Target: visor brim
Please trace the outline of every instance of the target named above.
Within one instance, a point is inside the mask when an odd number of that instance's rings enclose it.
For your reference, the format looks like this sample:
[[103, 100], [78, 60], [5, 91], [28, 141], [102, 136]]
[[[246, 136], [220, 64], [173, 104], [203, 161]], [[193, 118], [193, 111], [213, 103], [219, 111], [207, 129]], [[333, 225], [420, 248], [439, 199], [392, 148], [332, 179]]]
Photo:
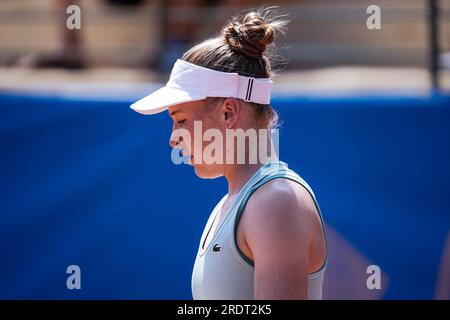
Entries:
[[156, 114], [162, 112], [166, 110], [171, 106], [183, 103], [202, 100], [208, 97], [192, 93], [186, 91], [165, 86], [148, 95], [132, 104], [130, 108], [137, 112], [145, 115]]

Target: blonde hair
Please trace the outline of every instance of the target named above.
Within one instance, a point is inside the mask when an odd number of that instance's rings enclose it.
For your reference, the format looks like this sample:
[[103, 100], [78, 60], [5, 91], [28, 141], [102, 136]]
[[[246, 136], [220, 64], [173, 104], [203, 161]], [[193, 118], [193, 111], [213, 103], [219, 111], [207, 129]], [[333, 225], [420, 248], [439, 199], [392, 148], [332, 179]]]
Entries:
[[[278, 14], [272, 6], [243, 14], [239, 14], [231, 18], [223, 28], [218, 36], [204, 41], [196, 45], [189, 50], [182, 56], [182, 60], [217, 71], [237, 73], [241, 75], [257, 78], [269, 78], [273, 76], [273, 61], [274, 51], [267, 51], [267, 47], [273, 43], [278, 34], [284, 34], [288, 21], [284, 19], [285, 16]], [[266, 126], [270, 128], [277, 126], [278, 122], [278, 114], [268, 105], [251, 103], [254, 107], [256, 117]]]

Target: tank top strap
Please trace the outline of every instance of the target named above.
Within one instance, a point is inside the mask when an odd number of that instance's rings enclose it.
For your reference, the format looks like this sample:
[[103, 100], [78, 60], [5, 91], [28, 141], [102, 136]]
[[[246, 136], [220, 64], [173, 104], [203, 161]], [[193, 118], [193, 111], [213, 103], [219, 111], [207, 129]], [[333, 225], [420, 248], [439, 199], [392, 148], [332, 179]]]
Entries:
[[[233, 213], [236, 217], [230, 217], [230, 222], [234, 220], [234, 239], [237, 240], [237, 230], [239, 222], [247, 203], [251, 196], [258, 188], [272, 180], [278, 178], [283, 178], [291, 180], [298, 183], [306, 189], [311, 196], [313, 200], [319, 215], [322, 226], [324, 229], [324, 223], [321, 211], [317, 200], [310, 186], [296, 173], [290, 169], [288, 167], [285, 163], [280, 161], [279, 163], [275, 163], [272, 169], [262, 170], [259, 179], [255, 179], [251, 185], [252, 186], [247, 186], [247, 188], [241, 196], [237, 205], [237, 209]], [[239, 250], [238, 251], [243, 259], [253, 266], [253, 262], [249, 259]], [[321, 269], [325, 267], [327, 263], [327, 259], [325, 259], [324, 265]], [[325, 244], [327, 248], [327, 240], [325, 235]], [[238, 249], [237, 243], [236, 246]]]
[[[217, 235], [230, 223], [229, 221], [233, 221], [236, 212], [236, 208], [242, 201], [248, 191], [260, 182], [276, 172], [283, 168], [287, 168], [287, 164], [281, 161], [275, 161], [264, 164], [260, 167], [244, 185], [238, 193], [234, 201], [220, 226], [219, 226], [217, 231]], [[205, 227], [205, 231], [202, 235], [199, 246], [199, 253], [202, 255], [208, 248], [211, 242], [205, 248], [205, 244], [210, 231], [211, 231], [212, 226], [220, 213], [223, 203], [227, 197], [226, 194], [219, 202], [214, 209], [209, 217]], [[213, 240], [216, 237], [216, 236], [213, 236]]]
[[234, 207], [242, 202], [243, 198], [248, 194], [249, 190], [252, 190], [255, 186], [260, 184], [263, 181], [274, 174], [278, 172], [284, 172], [288, 170], [287, 164], [281, 161], [275, 161], [267, 163], [260, 167], [241, 189], [238, 194], [234, 204], [232, 207]]

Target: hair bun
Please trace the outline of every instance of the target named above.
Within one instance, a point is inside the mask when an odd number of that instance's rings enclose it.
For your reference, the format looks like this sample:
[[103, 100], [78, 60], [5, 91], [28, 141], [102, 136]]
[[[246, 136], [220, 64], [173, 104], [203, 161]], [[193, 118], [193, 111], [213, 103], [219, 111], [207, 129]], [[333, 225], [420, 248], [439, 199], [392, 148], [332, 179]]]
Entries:
[[223, 28], [222, 32], [226, 41], [232, 49], [252, 58], [257, 59], [261, 59], [266, 49], [266, 46], [270, 45], [274, 41], [276, 33], [279, 32], [284, 33], [284, 28], [287, 23], [286, 19], [281, 21], [280, 16], [275, 16], [274, 12], [270, 7], [257, 12], [249, 12], [242, 19], [239, 17], [234, 17], [229, 21], [228, 25]]

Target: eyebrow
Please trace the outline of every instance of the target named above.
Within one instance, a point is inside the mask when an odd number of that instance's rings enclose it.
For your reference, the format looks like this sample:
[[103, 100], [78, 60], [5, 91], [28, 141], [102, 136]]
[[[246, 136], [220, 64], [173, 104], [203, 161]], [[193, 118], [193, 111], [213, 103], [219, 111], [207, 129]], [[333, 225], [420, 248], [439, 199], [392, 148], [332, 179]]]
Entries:
[[171, 117], [172, 116], [173, 116], [177, 113], [183, 111], [181, 110], [176, 110], [174, 111], [173, 111], [169, 113]]

